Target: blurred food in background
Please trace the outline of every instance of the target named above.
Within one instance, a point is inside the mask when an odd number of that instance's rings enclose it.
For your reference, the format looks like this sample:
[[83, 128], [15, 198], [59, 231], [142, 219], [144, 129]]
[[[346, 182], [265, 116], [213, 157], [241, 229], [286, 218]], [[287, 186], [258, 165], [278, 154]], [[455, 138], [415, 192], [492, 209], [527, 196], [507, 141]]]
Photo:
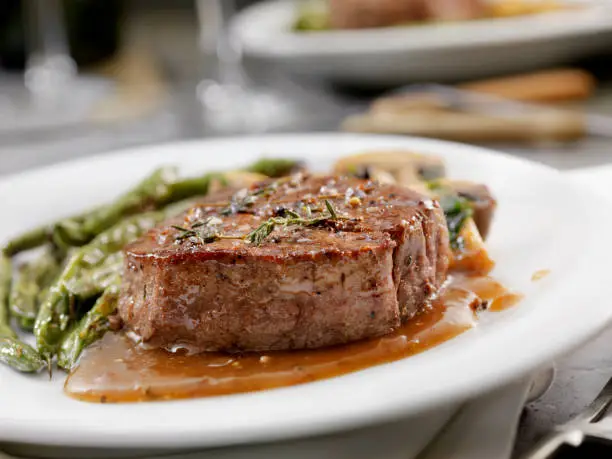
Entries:
[[579, 5], [556, 0], [501, 0], [497, 1], [492, 1], [488, 2], [487, 7], [488, 13], [490, 17], [502, 17], [517, 16], [531, 14], [543, 13], [562, 9], [577, 8]]
[[371, 28], [417, 24], [427, 21], [454, 21], [515, 16], [540, 13], [571, 7], [555, 0], [501, 0], [497, 1], [475, 0], [306, 0], [299, 9], [294, 25], [294, 31], [311, 31], [333, 29], [350, 29]]
[[[342, 128], [347, 131], [405, 134], [471, 142], [512, 141], [569, 141], [578, 139], [590, 133], [596, 133], [591, 125], [593, 118], [575, 108], [541, 103], [577, 101], [586, 99], [592, 95], [595, 88], [595, 81], [589, 73], [575, 69], [555, 70], [473, 82], [454, 87], [435, 85], [409, 86], [373, 101], [366, 113], [349, 116], [342, 124]], [[606, 124], [612, 127], [612, 122], [599, 116], [598, 125]], [[603, 134], [612, 134], [612, 128]]]
[[294, 75], [316, 78], [355, 88], [386, 88], [417, 82], [455, 83], [472, 79], [513, 74], [564, 65], [608, 51], [612, 42], [612, 2], [595, 0], [275, 0], [262, 0], [238, 13], [231, 25], [232, 34], [249, 58], [265, 60]]
[[563, 102], [573, 100], [585, 100], [593, 94], [596, 82], [591, 74], [579, 69], [554, 69], [525, 74], [496, 78], [461, 84], [457, 87], [465, 90], [488, 94], [513, 100], [532, 102]]

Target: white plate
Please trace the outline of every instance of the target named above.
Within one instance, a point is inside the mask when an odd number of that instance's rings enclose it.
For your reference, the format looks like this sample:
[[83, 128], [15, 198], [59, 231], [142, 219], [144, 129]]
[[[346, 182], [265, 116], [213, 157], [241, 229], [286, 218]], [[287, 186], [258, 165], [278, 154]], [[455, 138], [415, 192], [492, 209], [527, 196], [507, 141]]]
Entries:
[[[442, 345], [417, 356], [329, 380], [265, 392], [182, 401], [134, 404], [98, 405], [75, 401], [62, 394], [63, 375], [58, 372], [50, 383], [44, 375], [30, 378], [0, 367], [0, 440], [8, 441], [95, 447], [192, 447], [269, 440], [337, 430], [420, 412], [460, 400], [515, 379], [575, 346], [606, 325], [612, 316], [608, 290], [612, 243], [609, 235], [612, 219], [600, 198], [564, 179], [560, 173], [546, 167], [474, 147], [438, 141], [406, 138], [330, 134], [270, 136], [171, 144], [125, 151], [58, 165], [10, 177], [0, 181], [0, 242], [20, 230], [91, 206], [113, 197], [159, 164], [176, 163], [192, 174], [208, 169], [224, 169], [246, 164], [262, 154], [305, 158], [318, 169], [324, 169], [340, 155], [376, 148], [403, 148], [443, 156], [452, 177], [481, 181], [490, 185], [499, 199], [499, 209], [488, 245], [498, 264], [494, 274], [527, 296], [519, 306], [502, 313], [486, 314], [478, 327]], [[532, 272], [544, 268], [552, 269], [551, 275], [538, 282], [531, 282]]]
[[296, 74], [310, 75], [360, 85], [392, 85], [415, 81], [448, 81], [515, 72], [564, 63], [585, 55], [607, 49], [612, 35], [612, 6], [610, 1], [580, 1], [588, 7], [581, 10], [563, 11], [518, 17], [373, 29], [296, 33], [291, 30], [299, 0], [273, 0], [256, 4], [241, 12], [233, 21], [232, 32], [243, 45], [246, 54], [271, 60]]

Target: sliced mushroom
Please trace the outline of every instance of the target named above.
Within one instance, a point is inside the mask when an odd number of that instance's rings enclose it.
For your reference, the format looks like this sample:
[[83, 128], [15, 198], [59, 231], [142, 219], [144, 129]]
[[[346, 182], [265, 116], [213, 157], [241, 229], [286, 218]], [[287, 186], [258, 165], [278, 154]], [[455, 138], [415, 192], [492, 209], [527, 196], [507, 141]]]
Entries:
[[367, 152], [342, 158], [335, 164], [335, 170], [337, 173], [357, 175], [369, 175], [371, 170], [385, 171], [391, 174], [396, 180], [398, 184], [407, 186], [416, 182], [438, 179], [444, 177], [445, 173], [445, 168], [444, 163], [441, 158], [433, 156], [398, 150], [396, 151], [389, 150], [387, 151], [375, 151]]
[[382, 184], [396, 184], [398, 183], [395, 177], [389, 172], [379, 168], [373, 167], [368, 169], [368, 178], [376, 181]]

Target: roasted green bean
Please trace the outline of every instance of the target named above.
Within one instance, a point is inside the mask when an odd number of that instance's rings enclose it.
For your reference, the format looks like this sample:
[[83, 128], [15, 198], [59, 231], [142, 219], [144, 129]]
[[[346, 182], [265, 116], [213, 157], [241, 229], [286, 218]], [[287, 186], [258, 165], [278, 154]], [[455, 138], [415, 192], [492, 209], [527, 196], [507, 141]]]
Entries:
[[[46, 357], [54, 355], [57, 350], [57, 346], [75, 315], [76, 301], [85, 300], [101, 293], [106, 286], [104, 283], [97, 284], [87, 280], [85, 285], [78, 283], [86, 277], [82, 275], [87, 272], [87, 277], [91, 276], [91, 271], [97, 267], [110, 268], [104, 265], [109, 256], [119, 251], [123, 246], [137, 238], [146, 231], [154, 226], [165, 218], [165, 212], [159, 211], [141, 214], [125, 219], [111, 228], [101, 233], [87, 245], [83, 246], [72, 256], [59, 277], [50, 288], [47, 296], [41, 305], [34, 328], [38, 349]], [[120, 264], [116, 272], [106, 273], [110, 278], [114, 275], [120, 276]], [[75, 289], [77, 295], [70, 289]]]
[[199, 176], [176, 181], [176, 169], [167, 167], [158, 169], [129, 191], [118, 198], [112, 203], [99, 207], [76, 216], [64, 219], [49, 225], [39, 227], [17, 236], [8, 242], [2, 251], [9, 256], [42, 245], [48, 241], [52, 241], [56, 246], [64, 250], [70, 247], [81, 246], [88, 243], [99, 234], [116, 224], [125, 218], [146, 211], [156, 210], [193, 196], [204, 195], [208, 192], [212, 178], [222, 178], [223, 174], [209, 173]]
[[47, 363], [35, 349], [13, 336], [0, 336], [0, 361], [6, 364], [14, 369], [22, 372], [31, 373], [38, 372], [47, 366]]
[[176, 180], [176, 169], [165, 167], [156, 170], [133, 188], [118, 198], [111, 204], [99, 207], [98, 209], [81, 216], [61, 221], [56, 224], [54, 230], [54, 241], [60, 245], [69, 246], [80, 246], [86, 244], [99, 234], [121, 221], [124, 217], [159, 207], [160, 203], [165, 205], [169, 191], [169, 185]]
[[34, 329], [39, 351], [47, 358], [56, 354], [58, 344], [75, 316], [77, 301], [87, 300], [100, 294], [120, 276], [122, 267], [120, 250], [126, 245], [163, 220], [181, 213], [194, 203], [190, 199], [170, 205], [159, 211], [149, 212], [126, 218], [111, 228], [101, 233], [92, 241], [75, 252], [67, 263], [57, 280], [50, 286], [48, 294], [40, 306]]
[[48, 226], [41, 226], [25, 232], [10, 240], [3, 248], [3, 253], [8, 256], [43, 245], [50, 239], [50, 232]]
[[12, 267], [10, 261], [7, 257], [2, 256], [0, 259], [0, 361], [19, 371], [26, 372], [36, 372], [44, 368], [46, 364], [37, 351], [30, 346], [20, 341], [10, 326], [9, 321], [7, 300], [8, 300], [10, 286], [12, 273]]
[[12, 265], [10, 260], [7, 256], [0, 255], [0, 336], [14, 336], [14, 333], [10, 326], [8, 311], [8, 299], [11, 285], [12, 275]]
[[92, 308], [87, 313], [74, 327], [62, 342], [61, 346], [58, 353], [58, 358], [57, 362], [59, 367], [69, 371], [74, 366], [83, 350], [94, 342], [101, 338], [111, 327], [108, 317], [116, 311], [119, 294], [119, 285], [117, 283], [108, 287], [98, 299]]
[[48, 287], [55, 278], [59, 275], [60, 269], [60, 264], [55, 255], [49, 248], [43, 252], [39, 257], [21, 266], [19, 270], [19, 274], [12, 284], [9, 299], [9, 310], [11, 315], [16, 318], [17, 322], [21, 328], [31, 331], [33, 328], [42, 291]]
[[274, 178], [282, 177], [298, 171], [303, 167], [304, 163], [300, 160], [279, 158], [263, 158], [246, 167], [248, 171], [262, 174]]

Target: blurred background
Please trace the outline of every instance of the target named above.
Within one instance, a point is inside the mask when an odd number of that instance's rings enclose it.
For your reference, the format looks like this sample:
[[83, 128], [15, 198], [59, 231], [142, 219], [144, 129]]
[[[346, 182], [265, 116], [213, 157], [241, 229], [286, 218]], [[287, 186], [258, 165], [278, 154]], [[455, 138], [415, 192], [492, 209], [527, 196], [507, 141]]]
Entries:
[[563, 169], [607, 163], [612, 140], [612, 1], [526, 0], [122, 0], [3, 0], [0, 4], [0, 175], [129, 146], [221, 135], [248, 135], [270, 132], [341, 131], [420, 135], [487, 145]]

